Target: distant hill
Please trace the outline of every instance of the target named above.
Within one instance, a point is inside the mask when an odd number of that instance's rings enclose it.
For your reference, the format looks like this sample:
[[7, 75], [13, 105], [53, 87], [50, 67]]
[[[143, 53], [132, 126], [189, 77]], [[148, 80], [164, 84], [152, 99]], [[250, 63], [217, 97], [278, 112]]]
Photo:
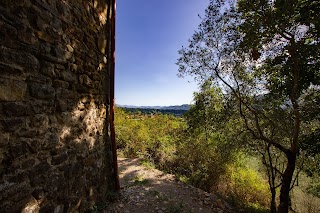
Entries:
[[190, 105], [186, 104], [184, 104], [182, 105], [165, 106], [143, 106], [127, 105], [117, 105], [118, 107], [123, 108], [129, 108], [136, 109], [134, 108], [145, 109], [154, 109], [171, 110], [188, 110], [190, 109]]
[[176, 116], [180, 116], [190, 109], [190, 105], [186, 104], [182, 104], [184, 105], [165, 106], [143, 106], [125, 105], [117, 105], [118, 107], [123, 108], [127, 111], [130, 112], [136, 112], [140, 111], [141, 113], [148, 114], [158, 112], [165, 114], [172, 114]]

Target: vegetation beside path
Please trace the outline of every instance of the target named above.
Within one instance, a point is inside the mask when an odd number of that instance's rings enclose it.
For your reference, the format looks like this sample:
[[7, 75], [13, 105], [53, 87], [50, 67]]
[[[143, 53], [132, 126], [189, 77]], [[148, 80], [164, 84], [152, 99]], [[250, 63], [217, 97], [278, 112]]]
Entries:
[[[204, 122], [200, 119], [204, 114], [199, 105], [192, 107], [184, 117], [177, 117], [158, 113], [154, 114], [130, 113], [116, 107], [115, 111], [118, 152], [122, 157], [139, 158], [144, 166], [151, 168], [156, 168], [167, 173], [174, 174], [176, 179], [186, 184], [199, 188], [222, 198], [235, 209], [241, 209], [245, 212], [269, 212], [270, 194], [268, 184], [268, 178], [264, 167], [258, 154], [246, 146], [244, 142], [246, 139], [245, 134], [242, 138], [237, 135], [236, 116], [233, 120], [227, 119], [218, 123], [208, 120]], [[320, 205], [319, 198], [309, 193], [307, 189], [317, 183], [317, 178], [313, 179], [302, 172], [299, 178], [299, 185], [292, 194], [293, 208], [298, 212], [318, 212]], [[214, 110], [206, 111], [208, 117], [223, 120], [215, 115], [216, 111], [221, 116], [227, 113], [217, 106]], [[134, 183], [142, 187], [149, 182], [136, 176], [136, 180], [126, 183], [134, 185], [128, 188], [136, 187]], [[201, 99], [200, 93], [196, 98]], [[311, 188], [316, 191], [316, 187]]]

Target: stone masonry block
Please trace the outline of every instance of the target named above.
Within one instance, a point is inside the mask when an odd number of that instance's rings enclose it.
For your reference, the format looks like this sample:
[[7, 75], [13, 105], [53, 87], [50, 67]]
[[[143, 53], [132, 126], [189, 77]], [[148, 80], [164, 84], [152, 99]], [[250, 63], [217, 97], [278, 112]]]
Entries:
[[0, 101], [20, 101], [24, 100], [26, 91], [27, 89], [27, 85], [24, 81], [20, 81], [2, 78], [1, 80], [0, 78]]
[[30, 105], [29, 105], [25, 102], [8, 102], [3, 105], [4, 111], [7, 115], [12, 116], [23, 116], [32, 114], [32, 110]]
[[34, 56], [26, 52], [15, 50], [1, 46], [0, 49], [0, 62], [10, 64], [16, 64], [22, 67], [26, 70], [34, 72], [34, 71], [39, 70], [40, 66], [38, 59]]
[[39, 84], [36, 83], [29, 85], [30, 91], [30, 95], [36, 98], [43, 99], [53, 99], [55, 96], [55, 90], [52, 86], [43, 84]]

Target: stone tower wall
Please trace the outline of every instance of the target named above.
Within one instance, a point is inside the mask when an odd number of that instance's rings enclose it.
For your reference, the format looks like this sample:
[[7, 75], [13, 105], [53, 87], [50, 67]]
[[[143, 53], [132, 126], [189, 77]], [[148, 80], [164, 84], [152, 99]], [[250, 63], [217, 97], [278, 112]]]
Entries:
[[73, 212], [77, 210], [83, 212], [91, 206], [105, 201], [107, 194], [114, 189], [112, 169], [108, 119], [110, 98], [110, 39], [111, 35], [110, 18], [112, 13], [109, 0], [0, 0], [0, 212]]

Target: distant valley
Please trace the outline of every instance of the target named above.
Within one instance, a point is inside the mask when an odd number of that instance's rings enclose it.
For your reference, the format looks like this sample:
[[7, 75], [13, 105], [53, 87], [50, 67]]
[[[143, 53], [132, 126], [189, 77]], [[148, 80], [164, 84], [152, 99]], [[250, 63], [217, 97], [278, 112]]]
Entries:
[[149, 114], [159, 112], [159, 113], [168, 114], [172, 114], [176, 116], [182, 116], [185, 112], [189, 110], [191, 105], [185, 104], [181, 105], [167, 106], [143, 106], [125, 105], [118, 105], [116, 106], [125, 109], [125, 111], [135, 113], [140, 112], [144, 114]]

